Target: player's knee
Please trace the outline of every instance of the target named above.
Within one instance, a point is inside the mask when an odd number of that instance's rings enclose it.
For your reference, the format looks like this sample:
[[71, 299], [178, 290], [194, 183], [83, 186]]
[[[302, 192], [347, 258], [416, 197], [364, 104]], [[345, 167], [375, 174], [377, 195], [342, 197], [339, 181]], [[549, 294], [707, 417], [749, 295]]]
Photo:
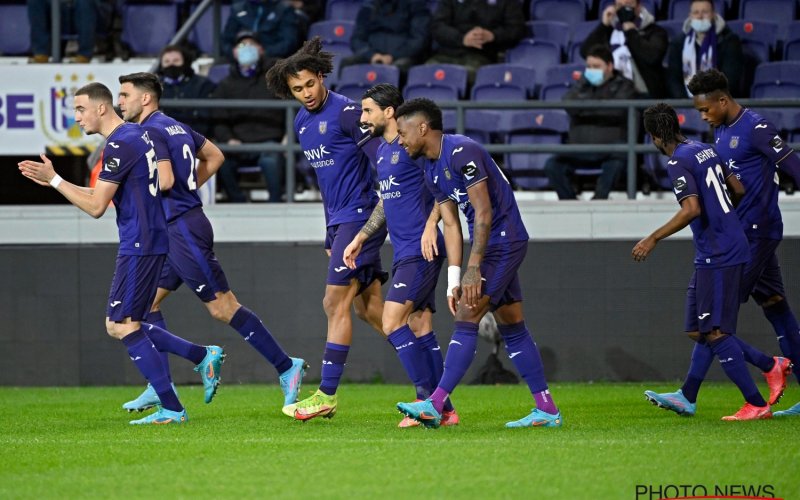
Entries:
[[391, 318], [383, 317], [381, 322], [383, 334], [387, 336], [404, 326], [406, 324], [397, 318]]
[[[327, 316], [330, 317], [336, 316], [337, 314], [341, 313], [342, 307], [342, 302], [339, 297], [326, 293], [323, 299], [323, 308]], [[357, 315], [361, 318], [362, 317], [359, 313], [357, 305], [356, 310]]]

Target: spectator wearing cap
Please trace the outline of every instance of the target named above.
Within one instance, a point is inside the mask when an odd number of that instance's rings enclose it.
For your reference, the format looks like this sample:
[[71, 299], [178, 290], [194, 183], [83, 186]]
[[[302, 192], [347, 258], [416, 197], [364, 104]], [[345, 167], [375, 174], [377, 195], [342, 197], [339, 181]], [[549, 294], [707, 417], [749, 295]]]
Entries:
[[[162, 99], [204, 99], [210, 97], [216, 86], [211, 80], [194, 72], [191, 59], [187, 52], [179, 46], [173, 45], [167, 45], [161, 52], [159, 59], [159, 66], [156, 72], [163, 86]], [[175, 119], [186, 124], [202, 135], [211, 136], [210, 110], [206, 108], [177, 107], [169, 109], [169, 115]]]
[[223, 30], [221, 41], [223, 54], [227, 57], [232, 57], [234, 46], [237, 42], [237, 34], [243, 31], [248, 31], [252, 32], [268, 58], [280, 58], [285, 57], [295, 52], [305, 34], [301, 33], [300, 20], [290, 4], [281, 0], [240, 0], [234, 2], [231, 7], [231, 12]]
[[[211, 97], [221, 99], [243, 99], [264, 100], [277, 99], [266, 86], [264, 77], [268, 69], [276, 62], [277, 58], [265, 58], [264, 50], [253, 32], [244, 31], [236, 36], [233, 52], [236, 62], [232, 63], [230, 74], [220, 82]], [[214, 136], [220, 144], [237, 145], [249, 143], [281, 143], [285, 129], [285, 113], [257, 108], [216, 108], [213, 113], [214, 121]], [[237, 173], [239, 166], [259, 165], [266, 180], [270, 202], [280, 202], [282, 197], [284, 170], [284, 159], [282, 154], [273, 152], [261, 153], [226, 153], [226, 158], [217, 175], [218, 181], [229, 202], [244, 202], [248, 200], [238, 184]]]
[[725, 20], [715, 11], [714, 2], [710, 0], [693, 0], [690, 5], [689, 17], [685, 20], [682, 33], [671, 41], [668, 54], [668, 81], [671, 97], [676, 98], [693, 97], [687, 88], [688, 82], [696, 73], [714, 68], [720, 70], [727, 77], [733, 96], [740, 96], [743, 67], [743, 54], [741, 40], [726, 24]]

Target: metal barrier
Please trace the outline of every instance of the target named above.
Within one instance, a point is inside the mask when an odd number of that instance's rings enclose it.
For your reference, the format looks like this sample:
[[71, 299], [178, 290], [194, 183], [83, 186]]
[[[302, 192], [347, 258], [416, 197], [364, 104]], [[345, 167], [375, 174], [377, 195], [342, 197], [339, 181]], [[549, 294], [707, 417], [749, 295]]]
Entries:
[[[636, 154], [641, 153], [657, 153], [653, 145], [638, 143], [639, 119], [637, 111], [661, 102], [665, 102], [676, 108], [693, 108], [693, 103], [690, 99], [674, 100], [640, 100], [541, 101], [536, 100], [516, 101], [454, 101], [438, 103], [442, 109], [456, 109], [456, 133], [463, 133], [465, 129], [464, 111], [471, 109], [528, 109], [532, 110], [592, 108], [611, 109], [627, 109], [627, 142], [619, 144], [533, 144], [527, 145], [485, 144], [486, 150], [491, 153], [605, 153], [622, 152], [627, 153], [627, 197], [634, 200], [636, 194], [637, 176]], [[243, 99], [187, 99], [183, 100], [165, 100], [161, 102], [162, 107], [217, 108], [250, 108], [283, 110], [286, 116], [286, 144], [272, 144], [252, 143], [233, 146], [222, 144], [217, 145], [225, 152], [286, 152], [286, 184], [287, 202], [293, 202], [295, 186], [295, 154], [303, 151], [295, 139], [293, 126], [295, 114], [301, 105], [295, 100], [258, 101]], [[736, 101], [741, 105], [762, 108], [782, 107], [800, 108], [800, 98], [794, 99], [742, 99]]]

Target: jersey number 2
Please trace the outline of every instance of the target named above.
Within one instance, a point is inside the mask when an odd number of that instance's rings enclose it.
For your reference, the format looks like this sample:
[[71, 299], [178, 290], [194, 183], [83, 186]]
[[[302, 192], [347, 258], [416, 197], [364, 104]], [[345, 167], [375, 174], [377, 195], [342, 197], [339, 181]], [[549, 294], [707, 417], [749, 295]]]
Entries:
[[190, 191], [195, 191], [197, 188], [196, 179], [196, 162], [191, 149], [188, 144], [184, 144], [182, 151], [184, 159], [189, 160], [188, 164], [189, 166], [189, 175], [187, 181], [188, 187]]

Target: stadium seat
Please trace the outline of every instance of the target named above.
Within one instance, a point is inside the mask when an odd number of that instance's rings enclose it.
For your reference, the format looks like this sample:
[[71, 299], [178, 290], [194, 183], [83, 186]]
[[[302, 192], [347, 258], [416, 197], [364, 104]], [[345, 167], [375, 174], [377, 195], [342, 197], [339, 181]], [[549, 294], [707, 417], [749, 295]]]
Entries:
[[751, 92], [751, 97], [756, 98], [796, 98], [800, 93], [800, 61], [783, 61], [760, 64], [756, 69], [754, 80]]
[[213, 82], [217, 84], [229, 75], [230, 69], [230, 64], [226, 63], [221, 64], [216, 64], [210, 67], [208, 71], [207, 77]]
[[127, 3], [122, 5], [122, 22], [123, 26], [121, 37], [124, 42], [128, 44], [134, 54], [138, 56], [155, 56], [165, 47], [177, 31], [178, 11], [175, 3], [145, 3], [131, 4]]
[[[501, 115], [491, 110], [466, 110], [464, 116], [464, 134], [479, 143], [486, 144], [492, 142], [492, 138], [498, 131], [501, 127]], [[443, 110], [443, 131], [446, 133], [457, 133], [457, 114], [454, 109]]]
[[783, 60], [787, 61], [792, 60], [800, 60], [800, 21], [794, 21], [788, 25], [784, 42]]
[[0, 55], [18, 55], [27, 54], [30, 50], [30, 25], [29, 23], [26, 4], [0, 4]]
[[735, 20], [727, 23], [731, 30], [739, 36], [742, 42], [743, 49], [745, 56], [750, 55], [759, 63], [770, 61], [770, 55], [776, 44], [777, 34], [779, 27], [777, 23], [764, 21], [752, 20]]
[[[569, 128], [569, 118], [563, 110], [526, 110], [515, 113], [510, 127], [510, 132], [506, 140], [507, 144], [561, 144]], [[554, 154], [550, 153], [510, 153], [505, 155], [505, 165], [515, 185], [525, 189], [544, 189], [549, 187], [549, 181], [544, 173], [545, 162]]]
[[345, 67], [341, 69], [336, 92], [360, 103], [362, 96], [366, 90], [375, 85], [381, 83], [386, 83], [399, 87], [400, 71], [396, 66], [390, 65], [380, 65], [360, 64]]
[[358, 12], [362, 4], [362, 0], [327, 0], [326, 5], [326, 12], [325, 19], [330, 20], [355, 20]]
[[565, 55], [569, 46], [570, 34], [570, 26], [566, 23], [558, 21], [537, 20], [535, 21], [528, 21], [526, 25], [528, 29], [528, 37], [540, 40], [544, 40], [556, 43]]
[[657, 21], [657, 25], [663, 28], [667, 31], [670, 41], [675, 37], [683, 33], [683, 27], [685, 20], [681, 19], [682, 20], [673, 20]]
[[[670, 0], [668, 3], [669, 7], [668, 8], [667, 19], [672, 20], [684, 20], [688, 18], [690, 10], [690, 7], [692, 0]], [[716, 12], [725, 18], [725, 2], [722, 0], [714, 0], [714, 7]]]
[[796, 18], [797, 11], [796, 6], [796, 0], [741, 0], [740, 5], [740, 19], [750, 21], [764, 21], [777, 23], [783, 28], [790, 23]]
[[543, 82], [547, 69], [561, 63], [561, 51], [559, 46], [553, 42], [527, 38], [521, 41], [518, 45], [510, 49], [506, 53], [506, 63], [524, 66], [535, 69], [538, 80], [536, 82], [540, 87]]
[[570, 64], [564, 64], [551, 67], [547, 71], [544, 83], [540, 91], [540, 99], [546, 101], [560, 101], [562, 97], [576, 81], [580, 80], [585, 68], [585, 64], [575, 63]]
[[333, 88], [337, 85], [339, 77], [341, 59], [343, 58], [352, 56], [352, 52], [349, 47], [337, 44], [324, 47], [326, 51], [333, 53], [334, 57], [333, 62], [333, 69], [331, 73], [325, 77], [325, 82]]
[[585, 21], [586, 17], [586, 4], [584, 0], [532, 0], [530, 6], [530, 20], [559, 21], [570, 24]]
[[[213, 51], [213, 7], [209, 7], [198, 20], [193, 29], [190, 36], [190, 41], [195, 44], [202, 54], [211, 54]], [[229, 4], [221, 4], [220, 15], [220, 35], [229, 16], [231, 7]]]
[[467, 84], [467, 70], [464, 66], [449, 64], [431, 64], [414, 66], [409, 69], [407, 81], [403, 94], [405, 99], [410, 99], [418, 97], [426, 97], [435, 101], [439, 100], [446, 101], [457, 100], [465, 96]]
[[532, 97], [535, 89], [536, 71], [530, 67], [503, 63], [483, 66], [478, 68], [472, 90], [471, 100], [525, 100]]
[[[659, 6], [660, 8], [660, 0], [641, 0], [640, 4], [646, 8], [648, 12], [652, 14], [657, 17]], [[615, 0], [601, 0], [598, 11], [600, 17], [607, 6], [615, 3]]]
[[586, 21], [578, 23], [572, 25], [571, 39], [567, 54], [567, 61], [571, 63], [583, 62], [583, 59], [580, 54], [580, 47], [588, 36], [598, 25], [598, 21]]
[[323, 20], [311, 24], [308, 31], [307, 39], [311, 39], [318, 35], [321, 39], [323, 45], [326, 49], [332, 45], [341, 45], [350, 51], [350, 41], [355, 25], [354, 21], [340, 20]]

